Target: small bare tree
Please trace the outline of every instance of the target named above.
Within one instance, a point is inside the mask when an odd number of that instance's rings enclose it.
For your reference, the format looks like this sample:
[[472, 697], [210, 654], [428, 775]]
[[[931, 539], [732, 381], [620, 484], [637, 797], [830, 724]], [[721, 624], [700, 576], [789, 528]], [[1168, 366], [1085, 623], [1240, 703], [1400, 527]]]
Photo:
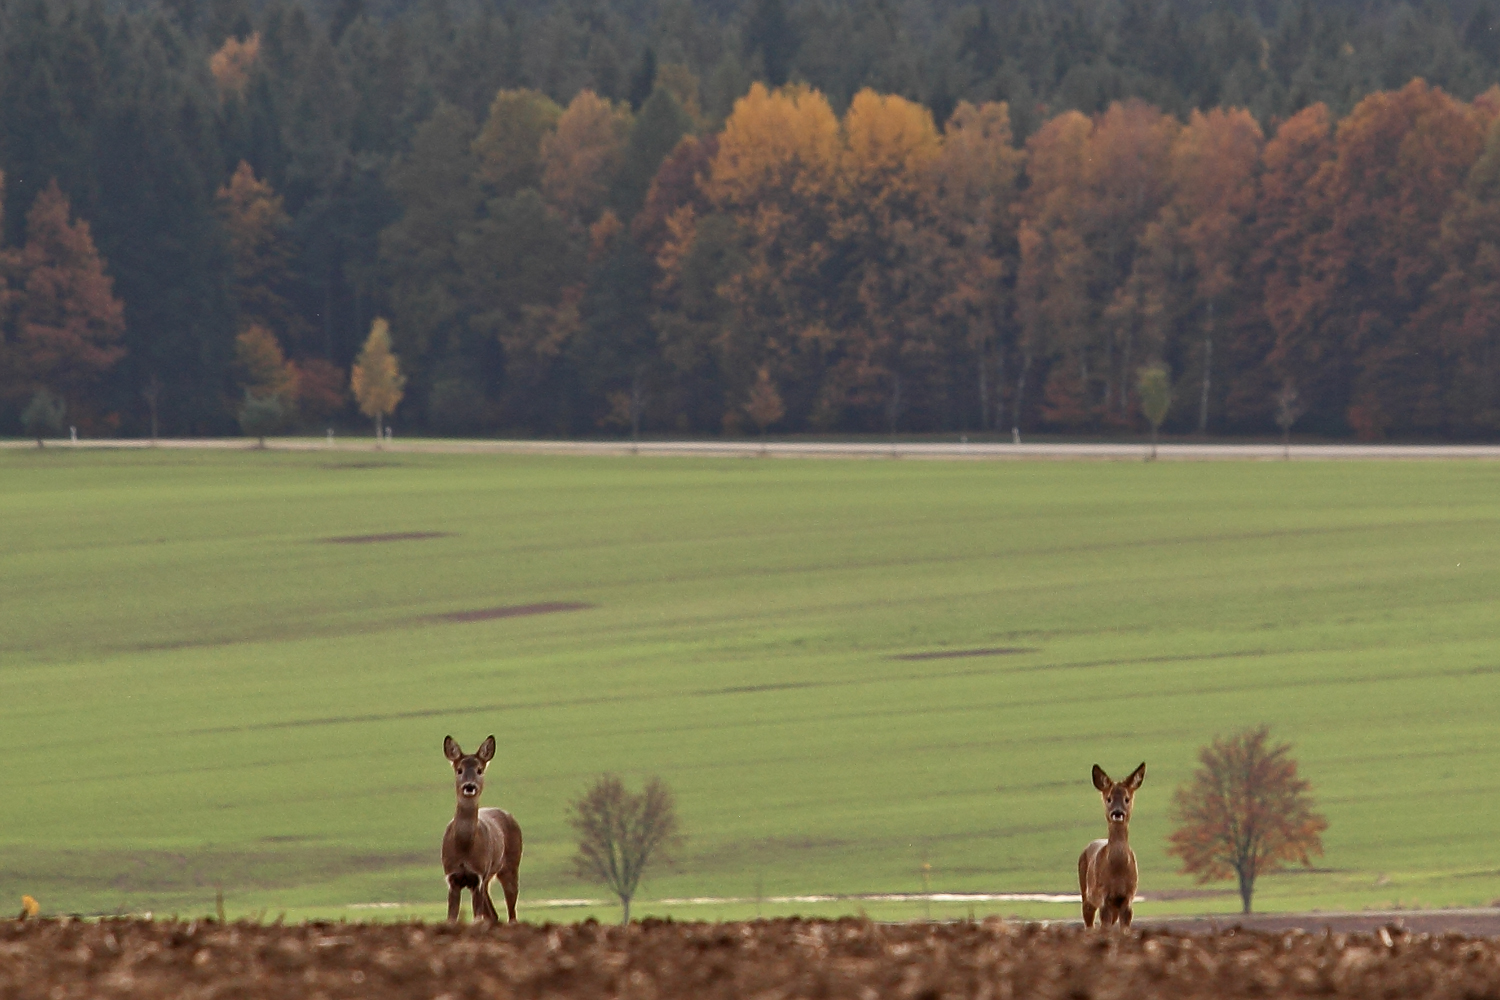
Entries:
[[1293, 861], [1310, 866], [1310, 856], [1323, 854], [1320, 835], [1327, 827], [1327, 819], [1313, 811], [1308, 782], [1297, 777], [1297, 764], [1290, 756], [1290, 744], [1268, 746], [1269, 730], [1265, 725], [1219, 739], [1199, 750], [1200, 769], [1174, 793], [1174, 814], [1179, 827], [1170, 835], [1168, 852], [1183, 859], [1182, 872], [1195, 875], [1200, 883], [1237, 876], [1244, 913], [1249, 913], [1256, 878]]
[[576, 873], [587, 880], [602, 883], [621, 899], [623, 924], [629, 922], [630, 904], [644, 871], [653, 862], [670, 862], [672, 852], [682, 844], [673, 795], [662, 780], [653, 776], [638, 796], [628, 792], [621, 778], [606, 773], [572, 804], [569, 822], [580, 838], [574, 862]]
[[1140, 398], [1142, 411], [1151, 427], [1151, 460], [1156, 460], [1159, 428], [1166, 416], [1172, 402], [1172, 392], [1169, 372], [1160, 364], [1142, 367], [1137, 374], [1137, 391]]
[[1276, 397], [1276, 422], [1283, 434], [1283, 459], [1289, 461], [1289, 436], [1291, 428], [1307, 409], [1301, 399], [1294, 383], [1289, 379], [1284, 382]]

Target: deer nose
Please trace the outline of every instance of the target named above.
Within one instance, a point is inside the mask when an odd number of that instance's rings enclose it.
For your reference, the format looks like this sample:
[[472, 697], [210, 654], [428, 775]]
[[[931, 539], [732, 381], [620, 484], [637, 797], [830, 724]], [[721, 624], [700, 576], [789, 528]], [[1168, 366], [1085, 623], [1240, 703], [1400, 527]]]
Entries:
[[464, 796], [475, 796], [478, 792], [478, 784], [471, 782], [467, 782], [460, 785], [460, 790]]
[[1122, 810], [1116, 809], [1110, 811], [1110, 817], [1112, 820], [1119, 821], [1125, 819], [1125, 812]]

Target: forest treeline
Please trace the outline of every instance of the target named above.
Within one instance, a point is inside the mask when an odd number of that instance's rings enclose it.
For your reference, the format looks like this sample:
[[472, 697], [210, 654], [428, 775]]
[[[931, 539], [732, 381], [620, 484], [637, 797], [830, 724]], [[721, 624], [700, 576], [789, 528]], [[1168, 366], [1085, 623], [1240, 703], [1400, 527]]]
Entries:
[[1500, 41], [1488, 5], [1153, 3], [1136, 0], [970, 4], [888, 0], [529, 4], [177, 0], [142, 8], [84, 0], [3, 0], [0, 4], [0, 168], [4, 173], [0, 290], [0, 432], [15, 432], [40, 391], [62, 398], [69, 421], [88, 433], [219, 433], [243, 424], [247, 402], [274, 396], [308, 429], [353, 420], [348, 369], [377, 318], [385, 317], [407, 387], [395, 423], [442, 433], [576, 434], [1045, 430], [1092, 432], [1139, 428], [1138, 371], [1162, 363], [1173, 380], [1169, 430], [1264, 434], [1280, 419], [1328, 435], [1477, 437], [1500, 431], [1500, 91]]

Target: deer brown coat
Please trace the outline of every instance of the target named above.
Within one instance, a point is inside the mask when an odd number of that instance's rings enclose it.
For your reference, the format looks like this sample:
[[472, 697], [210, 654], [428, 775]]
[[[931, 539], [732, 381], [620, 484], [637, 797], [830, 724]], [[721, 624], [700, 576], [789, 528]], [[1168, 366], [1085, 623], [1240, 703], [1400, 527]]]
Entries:
[[473, 755], [466, 755], [451, 737], [445, 738], [444, 751], [454, 768], [457, 802], [454, 818], [448, 825], [442, 841], [441, 856], [448, 888], [448, 920], [458, 920], [462, 889], [470, 889], [473, 920], [488, 919], [498, 922], [499, 917], [489, 892], [490, 880], [498, 879], [504, 892], [510, 922], [515, 922], [519, 865], [522, 852], [522, 836], [519, 824], [509, 812], [498, 808], [478, 808], [478, 800], [483, 788], [483, 772], [494, 754], [495, 740], [491, 735]]
[[1137, 861], [1128, 841], [1128, 827], [1135, 792], [1144, 780], [1145, 767], [1143, 763], [1123, 782], [1115, 782], [1096, 764], [1093, 768], [1093, 783], [1103, 796], [1109, 837], [1092, 841], [1079, 856], [1078, 863], [1083, 919], [1086, 926], [1091, 928], [1097, 911], [1102, 929], [1118, 922], [1123, 929], [1130, 926], [1133, 914], [1133, 901], [1138, 884]]

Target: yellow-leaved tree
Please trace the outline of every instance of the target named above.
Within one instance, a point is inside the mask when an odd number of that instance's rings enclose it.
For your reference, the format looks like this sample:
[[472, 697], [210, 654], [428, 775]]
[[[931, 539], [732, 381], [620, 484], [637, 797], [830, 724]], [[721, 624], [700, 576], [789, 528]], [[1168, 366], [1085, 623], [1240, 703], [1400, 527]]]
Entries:
[[736, 103], [722, 133], [703, 189], [713, 210], [732, 220], [742, 264], [719, 291], [729, 309], [718, 340], [719, 367], [727, 379], [725, 429], [736, 430], [745, 415], [741, 405], [762, 365], [787, 379], [789, 386], [816, 384], [820, 374], [819, 343], [827, 338], [827, 320], [834, 312], [822, 271], [830, 258], [841, 141], [839, 122], [823, 95], [800, 84], [771, 91], [757, 83]]
[[352, 369], [351, 386], [361, 412], [374, 419], [377, 447], [382, 438], [382, 420], [392, 413], [403, 397], [406, 380], [392, 351], [388, 321], [378, 317], [372, 325], [371, 331]]

